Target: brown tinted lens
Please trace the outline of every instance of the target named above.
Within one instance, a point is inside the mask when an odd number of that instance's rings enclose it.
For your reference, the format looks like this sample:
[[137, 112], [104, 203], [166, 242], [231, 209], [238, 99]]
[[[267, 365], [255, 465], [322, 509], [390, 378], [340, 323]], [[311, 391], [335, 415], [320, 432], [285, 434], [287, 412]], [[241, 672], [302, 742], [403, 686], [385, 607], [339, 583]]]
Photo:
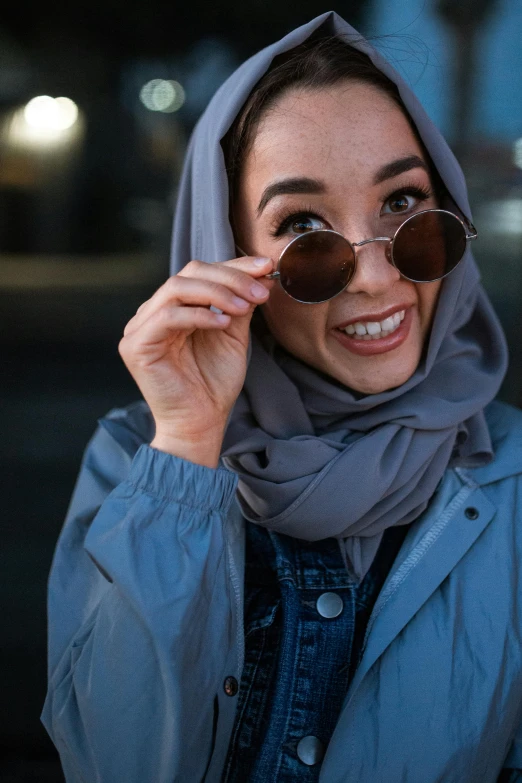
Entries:
[[353, 275], [355, 264], [354, 253], [349, 243], [337, 233], [326, 230], [317, 230], [306, 234], [293, 241], [282, 254], [279, 265], [280, 281], [286, 292], [298, 301], [308, 303], [317, 303], [325, 301], [340, 293], [348, 284]]
[[430, 211], [413, 216], [400, 227], [393, 243], [392, 253], [394, 263], [401, 274], [413, 281], [426, 282], [437, 280], [451, 272], [462, 258], [466, 248], [466, 235], [464, 227], [456, 217], [446, 212], [438, 211]]

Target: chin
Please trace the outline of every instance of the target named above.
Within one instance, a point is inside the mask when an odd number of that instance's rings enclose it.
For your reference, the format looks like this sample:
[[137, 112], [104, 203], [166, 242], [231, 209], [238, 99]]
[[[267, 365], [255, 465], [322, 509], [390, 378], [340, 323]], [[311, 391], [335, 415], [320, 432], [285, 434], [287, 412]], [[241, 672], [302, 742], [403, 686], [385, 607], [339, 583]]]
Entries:
[[389, 391], [399, 387], [409, 379], [411, 375], [410, 375], [399, 380], [390, 380], [376, 383], [368, 381], [367, 383], [356, 383], [344, 382], [345, 385], [356, 393], [366, 396], [374, 395]]
[[375, 357], [371, 357], [374, 359], [373, 366], [361, 372], [339, 372], [339, 365], [318, 368], [353, 391], [363, 395], [373, 395], [385, 392], [399, 387], [408, 381], [415, 372], [418, 362], [414, 356], [405, 366], [401, 361], [401, 367], [376, 367]]

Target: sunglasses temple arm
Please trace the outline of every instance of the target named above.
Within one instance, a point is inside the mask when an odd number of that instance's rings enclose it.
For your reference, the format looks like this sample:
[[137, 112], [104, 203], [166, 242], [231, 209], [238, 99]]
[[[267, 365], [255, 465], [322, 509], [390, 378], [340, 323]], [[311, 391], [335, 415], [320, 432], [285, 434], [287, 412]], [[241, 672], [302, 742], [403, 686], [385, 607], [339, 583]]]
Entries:
[[[276, 271], [272, 273], [263, 277], [268, 280], [275, 279], [281, 276], [279, 271]], [[245, 256], [249, 255], [240, 247], [240, 246], [236, 244], [236, 249], [240, 252]]]
[[478, 234], [477, 230], [473, 224], [468, 218], [464, 218], [465, 225], [468, 230], [466, 234], [466, 240], [471, 240], [476, 239]]
[[[272, 273], [263, 277], [268, 280], [273, 279], [280, 277], [280, 271], [276, 271]], [[243, 254], [243, 256], [247, 256], [248, 255], [240, 246], [236, 244], [236, 250], [237, 250]]]

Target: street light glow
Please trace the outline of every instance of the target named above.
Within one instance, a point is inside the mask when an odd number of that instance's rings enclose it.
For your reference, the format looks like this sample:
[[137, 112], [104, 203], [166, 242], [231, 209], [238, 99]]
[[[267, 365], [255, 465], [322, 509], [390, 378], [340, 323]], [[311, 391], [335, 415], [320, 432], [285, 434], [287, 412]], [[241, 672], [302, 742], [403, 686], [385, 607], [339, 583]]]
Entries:
[[65, 97], [54, 98], [44, 95], [35, 97], [28, 102], [24, 109], [24, 117], [26, 122], [30, 127], [42, 132], [50, 132], [63, 131], [68, 129], [74, 125], [78, 117], [78, 108], [74, 102], [70, 99]]
[[7, 139], [12, 146], [38, 150], [51, 149], [66, 146], [78, 139], [81, 132], [82, 123], [78, 107], [70, 98], [63, 97], [53, 98], [47, 95], [42, 95], [34, 97], [25, 105], [14, 111], [7, 123]]

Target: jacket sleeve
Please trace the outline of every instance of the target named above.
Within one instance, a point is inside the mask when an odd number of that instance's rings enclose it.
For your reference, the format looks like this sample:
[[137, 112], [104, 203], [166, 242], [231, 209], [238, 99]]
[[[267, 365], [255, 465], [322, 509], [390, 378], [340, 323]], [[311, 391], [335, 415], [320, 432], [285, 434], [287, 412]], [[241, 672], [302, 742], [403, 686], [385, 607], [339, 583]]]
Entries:
[[42, 719], [59, 752], [67, 781], [88, 783], [202, 781], [212, 752], [216, 702], [235, 640], [224, 528], [238, 479], [226, 469], [213, 470], [170, 456], [142, 444], [132, 460], [115, 442], [107, 431], [100, 428], [87, 450], [66, 522], [57, 546], [49, 582], [49, 687]]

